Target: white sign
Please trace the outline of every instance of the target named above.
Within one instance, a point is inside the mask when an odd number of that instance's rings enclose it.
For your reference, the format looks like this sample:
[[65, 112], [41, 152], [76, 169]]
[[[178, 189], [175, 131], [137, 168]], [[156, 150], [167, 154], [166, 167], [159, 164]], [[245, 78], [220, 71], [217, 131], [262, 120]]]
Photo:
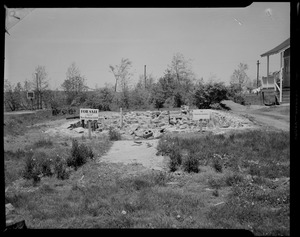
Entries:
[[80, 120], [98, 120], [99, 114], [99, 110], [97, 109], [80, 109]]
[[193, 120], [197, 120], [197, 121], [201, 119], [205, 119], [209, 120], [210, 118], [210, 112], [206, 110], [202, 110], [198, 109], [197, 110], [193, 110]]

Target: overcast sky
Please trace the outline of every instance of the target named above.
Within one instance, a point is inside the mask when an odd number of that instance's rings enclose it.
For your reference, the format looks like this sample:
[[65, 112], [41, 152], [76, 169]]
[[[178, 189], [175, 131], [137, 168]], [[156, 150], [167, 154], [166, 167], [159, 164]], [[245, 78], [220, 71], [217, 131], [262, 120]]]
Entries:
[[[248, 64], [249, 68], [247, 74], [252, 79], [256, 78], [256, 62], [260, 59], [260, 76], [266, 76], [266, 57], [261, 58], [260, 55], [271, 49], [290, 37], [290, 3], [255, 3], [245, 8], [136, 8], [97, 8], [36, 8], [22, 20], [9, 30], [9, 35], [5, 33], [5, 73], [4, 77], [13, 83], [22, 82], [26, 79], [32, 80], [32, 75], [38, 65], [45, 66], [48, 75], [51, 88], [58, 88], [66, 78], [66, 70], [74, 61], [87, 81], [87, 85], [92, 88], [104, 86], [104, 83], [114, 83], [114, 75], [110, 72], [109, 65], [118, 65], [122, 58], [129, 58], [132, 62], [133, 82], [137, 81], [138, 77], [144, 73], [144, 65], [147, 65], [147, 74], [150, 73], [156, 78], [163, 76], [164, 72], [171, 63], [173, 55], [178, 52], [183, 54], [185, 58], [192, 60], [192, 68], [198, 78], [203, 77], [206, 82], [211, 76], [228, 83], [233, 72], [240, 62]], [[279, 71], [279, 55], [272, 55], [270, 59], [270, 71]]]

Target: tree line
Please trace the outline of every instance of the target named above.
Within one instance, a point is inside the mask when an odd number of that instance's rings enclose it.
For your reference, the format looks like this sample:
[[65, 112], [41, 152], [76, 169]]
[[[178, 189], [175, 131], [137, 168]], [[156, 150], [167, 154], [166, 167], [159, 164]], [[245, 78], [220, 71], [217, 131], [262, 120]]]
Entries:
[[[119, 64], [108, 66], [115, 79], [113, 83], [104, 86], [89, 92], [86, 83], [86, 78], [81, 73], [75, 62], [72, 63], [67, 70], [65, 79], [60, 86], [62, 91], [50, 90], [48, 74], [44, 66], [37, 66], [32, 76], [32, 81], [24, 80], [23, 86], [19, 81], [15, 86], [6, 79], [4, 83], [4, 104], [6, 110], [17, 111], [15, 110], [29, 109], [54, 108], [66, 106], [79, 106], [98, 109], [106, 111], [111, 110], [117, 110], [121, 107], [125, 109], [146, 109], [175, 108], [183, 105], [194, 106], [201, 108], [211, 108], [219, 105], [220, 101], [227, 99], [231, 99], [236, 102], [243, 103], [243, 94], [248, 90], [256, 87], [256, 80], [250, 80], [246, 72], [248, 68], [247, 64], [240, 63], [231, 76], [230, 85], [226, 86], [223, 82], [219, 82], [211, 78], [206, 84], [202, 78], [197, 78], [192, 69], [191, 60], [187, 59], [180, 53], [176, 53], [173, 57], [171, 63], [160, 78], [156, 79], [151, 74], [147, 75], [140, 75], [137, 83], [132, 83], [133, 75], [132, 70], [132, 62], [127, 58], [122, 58]], [[27, 91], [33, 91], [36, 96], [33, 100], [27, 98]]]

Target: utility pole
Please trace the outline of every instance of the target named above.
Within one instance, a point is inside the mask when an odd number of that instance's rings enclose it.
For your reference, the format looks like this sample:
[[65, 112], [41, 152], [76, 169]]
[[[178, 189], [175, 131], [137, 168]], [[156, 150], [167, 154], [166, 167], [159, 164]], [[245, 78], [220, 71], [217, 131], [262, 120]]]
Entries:
[[38, 82], [38, 73], [35, 73], [36, 75], [37, 91], [37, 97], [36, 95], [37, 101], [37, 108], [35, 109], [39, 109], [39, 98], [38, 91], [39, 93]]
[[257, 89], [258, 87], [259, 73], [259, 64], [260, 64], [258, 59], [257, 61]]
[[144, 65], [144, 80], [145, 86], [144, 84], [146, 90], [146, 65]]

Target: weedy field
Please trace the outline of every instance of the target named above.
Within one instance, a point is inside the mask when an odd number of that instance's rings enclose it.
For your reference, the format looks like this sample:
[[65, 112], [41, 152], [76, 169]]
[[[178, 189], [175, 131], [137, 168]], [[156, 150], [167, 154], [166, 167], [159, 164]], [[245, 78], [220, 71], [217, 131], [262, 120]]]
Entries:
[[[32, 140], [20, 148], [12, 149], [13, 145], [4, 147], [5, 181], [6, 190], [4, 202], [13, 204], [15, 210], [8, 216], [12, 220], [25, 219], [28, 228], [189, 228], [246, 229], [251, 231], [256, 235], [290, 235], [290, 188], [289, 184], [290, 170], [290, 141], [289, 132], [268, 131], [261, 129], [221, 135], [181, 134], [167, 134], [161, 138], [157, 147], [157, 153], [169, 157], [168, 170], [163, 172], [152, 170], [145, 172], [139, 172], [139, 166], [116, 163], [106, 163], [101, 161], [101, 156], [108, 151], [118, 134], [90, 140], [84, 137], [76, 140], [69, 138], [57, 138], [38, 134], [39, 138]], [[29, 128], [25, 132], [19, 131], [15, 136], [27, 136], [32, 129], [38, 133], [38, 128]], [[13, 134], [8, 129], [5, 134]]]

